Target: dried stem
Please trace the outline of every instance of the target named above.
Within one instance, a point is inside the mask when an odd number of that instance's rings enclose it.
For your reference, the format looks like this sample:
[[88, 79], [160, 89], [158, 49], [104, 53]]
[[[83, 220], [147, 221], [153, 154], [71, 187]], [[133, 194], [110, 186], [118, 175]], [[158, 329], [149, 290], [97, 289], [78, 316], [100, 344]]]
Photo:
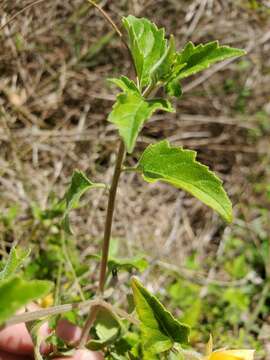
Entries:
[[121, 39], [123, 36], [123, 34], [122, 33], [114, 22], [111, 18], [99, 5], [94, 2], [96, 1], [91, 0], [87, 0], [90, 4], [97, 8], [98, 10], [102, 15], [110, 24], [117, 33]]
[[41, 319], [45, 317], [52, 316], [75, 310], [91, 307], [101, 307], [106, 309], [111, 312], [116, 314], [120, 317], [128, 320], [135, 325], [138, 325], [138, 320], [133, 317], [129, 314], [125, 312], [125, 311], [114, 306], [101, 299], [91, 299], [93, 300], [88, 300], [81, 302], [76, 303], [59, 305], [48, 308], [42, 309], [36, 311], [26, 312], [12, 317], [6, 321], [4, 325], [1, 329], [16, 324], [30, 322]]
[[102, 15], [105, 19], [111, 26], [115, 31], [121, 40], [127, 51], [130, 58], [131, 64], [133, 65], [135, 76], [136, 74], [136, 66], [135, 66], [131, 52], [127, 42], [126, 41], [122, 33], [119, 28], [108, 14], [97, 4], [92, 0], [87, 0], [90, 4], [94, 6]]
[[7, 22], [0, 27], [0, 31], [1, 31], [9, 24], [14, 20], [21, 14], [28, 9], [41, 3], [45, 1], [46, 0], [37, 0], [32, 3], [27, 5], [22, 9], [16, 13], [8, 20], [7, 21]]

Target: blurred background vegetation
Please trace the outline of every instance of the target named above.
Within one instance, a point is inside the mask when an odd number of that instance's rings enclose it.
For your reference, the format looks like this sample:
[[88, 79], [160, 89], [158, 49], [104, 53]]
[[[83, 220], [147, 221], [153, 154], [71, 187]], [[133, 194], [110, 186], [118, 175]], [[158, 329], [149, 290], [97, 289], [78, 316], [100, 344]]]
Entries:
[[[191, 341], [199, 348], [212, 332], [217, 346], [252, 347], [258, 349], [258, 359], [267, 359], [270, 355], [270, 157], [269, 144], [270, 122], [270, 2], [250, 0], [104, 0], [100, 3], [118, 25], [122, 15], [132, 14], [147, 17], [175, 35], [178, 48], [190, 39], [195, 43], [218, 39], [220, 43], [246, 49], [249, 54], [239, 60], [215, 66], [201, 75], [184, 84], [184, 95], [176, 104], [177, 114], [156, 114], [147, 125], [139, 139], [134, 157], [129, 157], [128, 161], [132, 166], [147, 144], [166, 137], [175, 144], [197, 150], [199, 159], [217, 172], [222, 179], [234, 205], [235, 221], [228, 227], [210, 210], [196, 200], [164, 184], [146, 185], [134, 174], [123, 174], [118, 194], [111, 254], [115, 257], [137, 257], [142, 255], [149, 264], [141, 278], [179, 318], [189, 323], [193, 329]], [[106, 82], [106, 78], [122, 74], [132, 76], [132, 71], [126, 51], [108, 25], [85, 0], [47, 0], [24, 12], [0, 32], [0, 255], [4, 261], [12, 245], [32, 249], [32, 256], [24, 271], [28, 278], [52, 279], [57, 283], [54, 303], [63, 303], [91, 297], [96, 288], [98, 260], [91, 255], [99, 253], [106, 206], [106, 196], [103, 190], [93, 191], [85, 196], [83, 205], [71, 216], [75, 237], [65, 238], [61, 229], [62, 208], [60, 202], [74, 168], [82, 169], [93, 180], [109, 182], [112, 174], [117, 138], [116, 130], [105, 120], [115, 98], [115, 90]], [[2, 0], [0, 4], [0, 26], [31, 2], [24, 0]], [[117, 303], [125, 307], [128, 276], [124, 265], [118, 272], [118, 289], [112, 295]], [[145, 262], [139, 260], [127, 271], [135, 272], [144, 268]]]

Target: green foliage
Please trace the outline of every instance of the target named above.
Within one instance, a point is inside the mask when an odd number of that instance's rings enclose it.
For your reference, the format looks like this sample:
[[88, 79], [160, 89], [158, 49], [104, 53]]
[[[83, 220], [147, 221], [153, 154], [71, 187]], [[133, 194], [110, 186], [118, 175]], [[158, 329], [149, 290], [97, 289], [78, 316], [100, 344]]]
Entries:
[[38, 299], [48, 294], [52, 287], [52, 283], [48, 281], [37, 280], [29, 281], [24, 280], [21, 278], [14, 276], [0, 282], [0, 291], [1, 295], [0, 300], [0, 325], [11, 316], [18, 310], [30, 302]]
[[170, 295], [171, 303], [172, 301], [173, 306], [180, 306], [183, 313], [180, 317], [180, 320], [185, 323], [192, 327], [197, 326], [201, 315], [203, 305], [200, 296], [200, 288], [197, 284], [190, 283], [182, 279], [183, 280], [173, 283], [168, 289], [168, 295]]
[[167, 94], [171, 96], [180, 97], [182, 93], [180, 84], [180, 80], [206, 69], [211, 65], [217, 62], [230, 58], [244, 55], [245, 51], [227, 46], [220, 46], [217, 40], [206, 44], [200, 44], [196, 46], [191, 42], [187, 43], [183, 50], [179, 52], [176, 51], [173, 37], [171, 36], [169, 43], [165, 38], [165, 33], [164, 29], [158, 29], [155, 24], [144, 18], [137, 18], [133, 16], [129, 16], [123, 19], [123, 23], [128, 35], [130, 48], [137, 74], [139, 83], [139, 88], [142, 89], [147, 86], [152, 87], [158, 83], [165, 83], [165, 90]]
[[132, 278], [132, 289], [137, 313], [141, 322], [141, 328], [143, 336], [144, 349], [150, 354], [159, 354], [160, 352], [164, 352], [171, 349], [175, 343], [185, 344], [187, 343], [190, 330], [188, 326], [177, 321], [164, 307], [157, 298], [148, 292], [136, 278]]
[[[109, 256], [108, 261], [108, 269], [109, 271], [118, 270], [131, 271], [134, 269], [140, 271], [138, 272], [142, 272], [148, 267], [148, 263], [144, 256], [136, 256], [132, 258], [122, 258]], [[101, 256], [99, 255], [92, 255], [89, 257], [95, 258], [99, 260], [101, 260]]]
[[[152, 83], [159, 71], [159, 75], [155, 82], [167, 73], [165, 63], [170, 61], [170, 48], [174, 47], [171, 42], [169, 47], [167, 41], [165, 38], [165, 33], [164, 29], [158, 29], [155, 24], [144, 18], [137, 18], [131, 15], [123, 19], [123, 24], [128, 33], [129, 39], [129, 44], [138, 77], [140, 89]], [[162, 66], [163, 71], [160, 70]]]
[[116, 269], [130, 271], [133, 269], [135, 269], [141, 272], [143, 272], [148, 267], [148, 263], [143, 256], [135, 256], [137, 257], [129, 258], [112, 258], [114, 257], [109, 258], [108, 262], [108, 266], [109, 270]]
[[[106, 359], [158, 360], [164, 357], [171, 360], [183, 359], [181, 352], [191, 338], [189, 325], [197, 327], [203, 313], [207, 321], [206, 330], [214, 319], [226, 328], [231, 325], [238, 326], [240, 317], [248, 312], [251, 303], [249, 297], [255, 291], [253, 287], [248, 285], [236, 290], [231, 285], [221, 292], [219, 285], [206, 283], [208, 297], [205, 302], [201, 297], [202, 286], [185, 280], [180, 282], [174, 278], [164, 296], [171, 295], [172, 303], [182, 309], [177, 320], [136, 278], [131, 281], [135, 306], [140, 322], [140, 331], [134, 329], [135, 318], [129, 325], [130, 315], [112, 306], [98, 305], [98, 311], [94, 325], [91, 330], [91, 339], [86, 346], [92, 350], [103, 350]], [[108, 120], [116, 126], [129, 154], [133, 152], [139, 134], [143, 126], [156, 110], [174, 112], [173, 106], [165, 97], [181, 97], [182, 93], [181, 80], [206, 69], [212, 64], [229, 58], [244, 55], [244, 51], [226, 46], [222, 46], [216, 41], [196, 46], [190, 42], [179, 53], [176, 49], [173, 35], [167, 41], [164, 29], [158, 29], [156, 25], [147, 19], [129, 16], [122, 19], [127, 32], [130, 50], [136, 71], [136, 82], [123, 76], [109, 80], [123, 91], [118, 95]], [[32, 204], [32, 215], [35, 221], [41, 223], [43, 246], [26, 270], [26, 276], [30, 278], [35, 275], [56, 280], [56, 302], [78, 300], [77, 294], [86, 299], [95, 295], [95, 284], [92, 289], [88, 284], [89, 274], [89, 264], [81, 263], [74, 244], [70, 244], [63, 236], [57, 218], [63, 214], [62, 224], [67, 234], [72, 234], [69, 219], [70, 211], [78, 207], [81, 198], [86, 191], [95, 188], [106, 188], [104, 184], [94, 183], [81, 171], [75, 170], [72, 176], [71, 182], [63, 200], [53, 204], [48, 210], [43, 210], [36, 204]], [[229, 223], [232, 219], [232, 205], [222, 186], [221, 180], [205, 166], [196, 160], [196, 152], [172, 146], [166, 140], [147, 147], [134, 170], [139, 171], [147, 182], [163, 181], [188, 192], [216, 211]], [[30, 252], [13, 248], [4, 269], [0, 273], [0, 325], [18, 310], [29, 302], [45, 296], [52, 289], [52, 283], [38, 280], [27, 281], [14, 275]], [[132, 271], [133, 270], [144, 271], [148, 264], [144, 257], [137, 257], [129, 259], [119, 258], [117, 252], [108, 256], [115, 197], [117, 190], [117, 184], [122, 168], [121, 160], [126, 157], [124, 153], [118, 159], [114, 177], [111, 186], [104, 241], [101, 273], [108, 276], [118, 270]], [[246, 259], [242, 254], [237, 254], [228, 267], [228, 261], [224, 261], [224, 268], [230, 277], [241, 280], [250, 273], [250, 260], [261, 262], [268, 272], [269, 254], [265, 256], [265, 251], [269, 251], [269, 238], [263, 237], [263, 251], [259, 253], [259, 259]], [[109, 33], [83, 55], [83, 59], [88, 62], [110, 41], [114, 33]], [[35, 347], [35, 358], [42, 359], [39, 351], [41, 340], [38, 331], [42, 322], [30, 323], [29, 328]], [[67, 356], [70, 348], [52, 332], [49, 341], [54, 344], [60, 355], [61, 347]], [[10, 229], [17, 215], [16, 209], [1, 218]], [[197, 271], [199, 267], [192, 255], [187, 262], [187, 268], [192, 271]], [[166, 92], [164, 98], [151, 98], [151, 94], [158, 91], [162, 86]], [[76, 306], [66, 316], [77, 324], [79, 315], [75, 311]], [[248, 95], [244, 93], [239, 101], [242, 108]], [[266, 296], [263, 303], [258, 313], [265, 314]], [[99, 287], [103, 296], [103, 284], [108, 280], [104, 275], [104, 282], [100, 281]], [[62, 285], [65, 290], [63, 296], [59, 296]], [[76, 46], [79, 55], [81, 47], [80, 41]], [[91, 255], [90, 257], [101, 260], [101, 256]], [[117, 318], [118, 311], [126, 320]], [[84, 293], [84, 285], [88, 285], [88, 290]], [[224, 308], [228, 308], [228, 314], [224, 315]], [[208, 313], [210, 303], [213, 307]]]
[[154, 99], [148, 100], [144, 98], [136, 87], [135, 83], [124, 77], [119, 78], [121, 79], [114, 79], [110, 80], [122, 88], [123, 92], [117, 96], [117, 100], [113, 107], [113, 109], [109, 116], [108, 120], [117, 126], [120, 135], [124, 141], [128, 152], [131, 153], [133, 150], [140, 131], [143, 125], [151, 116], [156, 110], [161, 110], [169, 112], [173, 112], [174, 110], [171, 104], [167, 100], [161, 99]]
[[122, 326], [119, 320], [116, 315], [104, 308], [100, 308], [96, 320], [95, 325], [95, 329], [98, 339], [92, 339], [88, 342], [87, 347], [92, 350], [99, 350], [113, 343], [118, 339], [121, 334], [122, 330]]
[[27, 258], [30, 254], [31, 250], [30, 249], [26, 250], [14, 247], [12, 247], [8, 259], [3, 269], [0, 273], [0, 281], [9, 278], [9, 277], [14, 275], [22, 265]]
[[63, 229], [69, 234], [73, 234], [70, 225], [69, 218], [69, 214], [72, 209], [78, 207], [81, 196], [88, 190], [94, 188], [104, 188], [105, 186], [104, 184], [94, 183], [88, 179], [84, 173], [80, 171], [76, 170], [73, 173], [70, 185], [65, 195], [66, 205], [66, 209], [64, 213], [63, 222]]
[[241, 56], [245, 54], [245, 51], [236, 48], [232, 48], [228, 46], [220, 46], [218, 41], [214, 41], [206, 44], [200, 44], [196, 46], [191, 42], [187, 43], [184, 48], [177, 56], [175, 67], [182, 66], [180, 70], [178, 70], [177, 78], [180, 80], [190, 76], [206, 69], [211, 65], [217, 62], [222, 61], [229, 58]]
[[217, 211], [226, 221], [232, 222], [232, 205], [223, 188], [222, 183], [213, 172], [209, 171], [208, 167], [196, 161], [196, 152], [189, 150], [185, 150], [178, 147], [173, 147], [165, 140], [154, 145], [150, 145], [143, 153], [137, 168], [142, 174], [145, 180], [151, 183], [155, 182], [159, 180], [169, 183], [190, 193], [210, 207]]

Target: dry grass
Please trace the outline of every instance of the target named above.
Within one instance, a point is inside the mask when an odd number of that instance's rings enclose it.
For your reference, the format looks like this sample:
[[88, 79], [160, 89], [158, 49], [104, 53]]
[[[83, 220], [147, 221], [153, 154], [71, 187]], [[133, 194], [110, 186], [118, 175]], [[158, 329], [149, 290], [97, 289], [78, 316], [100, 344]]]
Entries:
[[[62, 196], [74, 168], [82, 169], [93, 179], [110, 181], [117, 137], [114, 127], [105, 121], [114, 99], [115, 89], [106, 84], [106, 78], [122, 73], [130, 76], [132, 72], [125, 49], [104, 20], [83, 0], [52, 1], [48, 0], [26, 11], [4, 28], [0, 36], [0, 106], [1, 110], [0, 143], [0, 210], [4, 212], [13, 203], [19, 203], [26, 215], [32, 202], [36, 202], [45, 209], [52, 193]], [[269, 139], [262, 137], [258, 140], [251, 135], [258, 126], [260, 112], [270, 116], [269, 88], [270, 80], [270, 1], [261, 1], [261, 8], [254, 10], [248, 1], [213, 0], [193, 1], [183, 0], [151, 1], [104, 1], [100, 2], [118, 24], [121, 16], [131, 13], [148, 17], [174, 34], [179, 47], [189, 40], [196, 43], [216, 39], [222, 43], [246, 49], [249, 55], [239, 61], [227, 63], [226, 67], [217, 65], [185, 85], [186, 93], [178, 103], [176, 115], [164, 114], [156, 115], [147, 125], [139, 139], [135, 155], [127, 160], [133, 165], [141, 150], [149, 143], [167, 136], [173, 143], [197, 150], [201, 160], [219, 173], [235, 205], [235, 216], [242, 214], [242, 205], [256, 202], [250, 181], [256, 181], [256, 176], [263, 176], [266, 168], [262, 158], [269, 150]], [[128, 240], [123, 249], [123, 254], [131, 254], [137, 249], [143, 249], [154, 258], [159, 258], [178, 265], [194, 248], [198, 251], [202, 260], [211, 252], [217, 251], [223, 234], [229, 231], [215, 215], [203, 205], [180, 192], [162, 184], [146, 185], [134, 174], [124, 174], [119, 190], [113, 235]], [[102, 192], [97, 191], [88, 195], [89, 204], [72, 218], [80, 245], [100, 238], [104, 220], [105, 198]], [[23, 0], [2, 0], [0, 5], [1, 25], [30, 2]], [[14, 231], [11, 242], [26, 242], [28, 229]], [[257, 215], [249, 212], [248, 219]]]

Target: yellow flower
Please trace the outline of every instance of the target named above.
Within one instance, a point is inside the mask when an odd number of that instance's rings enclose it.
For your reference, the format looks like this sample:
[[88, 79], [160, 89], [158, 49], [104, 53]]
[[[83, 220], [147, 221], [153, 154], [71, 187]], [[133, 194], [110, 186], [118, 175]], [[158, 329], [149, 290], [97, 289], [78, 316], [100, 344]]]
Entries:
[[54, 303], [54, 299], [53, 294], [49, 294], [43, 298], [39, 301], [39, 305], [44, 308], [46, 308], [52, 306]]
[[218, 350], [213, 352], [205, 359], [210, 360], [253, 360], [254, 358], [254, 350]]
[[212, 336], [210, 336], [208, 344], [206, 346], [206, 355], [205, 360], [254, 360], [254, 356], [255, 350], [230, 350], [222, 349], [214, 351], [213, 350], [213, 343]]

